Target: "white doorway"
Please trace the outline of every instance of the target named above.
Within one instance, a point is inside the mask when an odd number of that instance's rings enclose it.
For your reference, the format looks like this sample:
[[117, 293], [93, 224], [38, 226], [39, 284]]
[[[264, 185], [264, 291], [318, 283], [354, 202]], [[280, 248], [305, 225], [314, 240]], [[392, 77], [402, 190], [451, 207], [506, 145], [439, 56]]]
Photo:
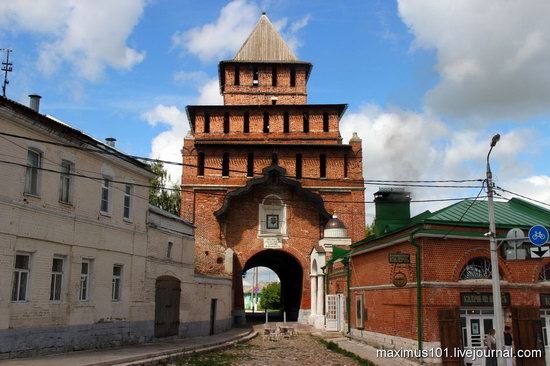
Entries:
[[[461, 327], [464, 349], [466, 350], [471, 349], [476, 353], [484, 349], [484, 338], [494, 326], [493, 317], [493, 310], [487, 309], [463, 309], [461, 312]], [[467, 366], [481, 366], [485, 364], [485, 360], [483, 359], [471, 358], [471, 359], [464, 357], [464, 364]]]
[[343, 331], [344, 307], [344, 298], [343, 294], [333, 294], [326, 296], [326, 323], [325, 327], [327, 331]]

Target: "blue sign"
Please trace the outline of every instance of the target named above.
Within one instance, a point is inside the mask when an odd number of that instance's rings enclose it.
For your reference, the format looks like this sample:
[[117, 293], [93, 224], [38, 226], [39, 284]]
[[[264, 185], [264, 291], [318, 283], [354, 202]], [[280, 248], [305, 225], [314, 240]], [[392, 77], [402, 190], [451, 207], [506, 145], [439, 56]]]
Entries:
[[528, 234], [529, 240], [532, 244], [538, 246], [542, 246], [547, 243], [549, 235], [548, 231], [544, 226], [540, 225], [535, 225], [530, 229]]

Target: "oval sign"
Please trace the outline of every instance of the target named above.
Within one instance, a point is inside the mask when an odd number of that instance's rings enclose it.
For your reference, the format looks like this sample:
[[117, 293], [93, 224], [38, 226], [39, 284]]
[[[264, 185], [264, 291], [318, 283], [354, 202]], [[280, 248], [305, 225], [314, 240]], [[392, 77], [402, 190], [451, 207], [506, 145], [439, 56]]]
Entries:
[[405, 274], [401, 272], [396, 272], [393, 279], [393, 284], [397, 287], [404, 287], [407, 283], [407, 278]]
[[548, 230], [543, 226], [541, 225], [536, 225], [530, 228], [528, 235], [529, 239], [529, 240], [532, 244], [538, 246], [542, 246], [547, 243], [549, 234]]

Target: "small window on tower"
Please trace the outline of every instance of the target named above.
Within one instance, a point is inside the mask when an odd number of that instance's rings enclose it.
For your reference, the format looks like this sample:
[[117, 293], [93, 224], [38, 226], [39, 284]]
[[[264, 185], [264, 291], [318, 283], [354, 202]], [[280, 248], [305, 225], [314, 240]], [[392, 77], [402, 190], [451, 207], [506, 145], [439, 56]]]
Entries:
[[295, 87], [296, 85], [296, 71], [294, 68], [290, 70], [290, 87]]
[[277, 68], [275, 67], [273, 67], [272, 72], [272, 86], [277, 86]]
[[295, 170], [296, 179], [301, 179], [302, 177], [302, 154], [296, 154], [296, 172]]
[[273, 153], [272, 156], [272, 165], [278, 165], [278, 155], [277, 153]]
[[230, 131], [230, 124], [229, 113], [225, 112], [227, 113], [224, 113], [224, 133], [229, 133]]
[[203, 152], [199, 152], [198, 157], [197, 168], [198, 168], [197, 172], [197, 176], [204, 176], [205, 166], [205, 153]]
[[303, 132], [309, 133], [309, 114], [308, 112], [304, 112], [303, 115]]
[[324, 112], [323, 115], [323, 131], [325, 132], [329, 132], [329, 116], [328, 112]]
[[222, 176], [225, 177], [229, 177], [229, 171], [230, 173], [229, 166], [229, 155], [228, 153], [224, 153], [223, 155], [222, 162]]
[[258, 86], [259, 84], [259, 73], [258, 68], [254, 68], [253, 71], [253, 84], [254, 86]]
[[320, 157], [320, 178], [326, 178], [326, 156], [325, 154], [321, 154]]
[[348, 176], [348, 154], [345, 154], [344, 157], [344, 162], [343, 160], [344, 168], [344, 178], [347, 178]]
[[270, 125], [269, 114], [268, 112], [264, 112], [263, 117], [263, 132], [265, 133], [269, 133], [270, 131]]
[[238, 86], [239, 84], [240, 86], [240, 71], [239, 67], [235, 67], [234, 81], [234, 85]]
[[254, 175], [254, 158], [253, 153], [248, 153], [247, 162], [247, 177], [253, 177]]
[[205, 113], [204, 118], [204, 133], [209, 133], [210, 131], [210, 115], [209, 113]]
[[285, 133], [289, 133], [289, 116], [289, 112], [284, 112], [284, 121], [283, 132]]
[[250, 131], [250, 119], [249, 112], [245, 112], [244, 114], [243, 127], [243, 132], [245, 133], [249, 133]]

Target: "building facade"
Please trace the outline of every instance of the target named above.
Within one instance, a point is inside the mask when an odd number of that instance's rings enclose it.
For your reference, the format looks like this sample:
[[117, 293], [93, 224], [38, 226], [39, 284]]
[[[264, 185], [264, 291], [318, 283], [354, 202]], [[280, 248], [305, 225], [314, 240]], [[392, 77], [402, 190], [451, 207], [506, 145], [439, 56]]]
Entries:
[[264, 14], [233, 60], [219, 62], [220, 88], [225, 104], [217, 106], [187, 106], [191, 130], [184, 141], [182, 183], [182, 217], [196, 225], [196, 272], [229, 277], [233, 280], [234, 296], [233, 305], [235, 320], [243, 320], [242, 273], [254, 267], [265, 266], [275, 271], [281, 280], [283, 303], [288, 319], [309, 318], [311, 305], [310, 253], [323, 237], [324, 227], [335, 211], [345, 224], [353, 241], [364, 237], [364, 203], [361, 140], [356, 136], [347, 144], [343, 143], [339, 130], [339, 122], [346, 108], [343, 104], [307, 104], [307, 84], [312, 64], [298, 60]]
[[[39, 113], [38, 97], [33, 97], [33, 109], [0, 97], [0, 270], [0, 358], [19, 357], [42, 353], [57, 352], [149, 341], [157, 337], [170, 336], [203, 335], [229, 328], [231, 283], [222, 279], [194, 275], [194, 225], [148, 204], [148, 183], [153, 175], [147, 165], [120, 152], [113, 146], [100, 142], [54, 118]], [[174, 305], [172, 314], [163, 310], [167, 305]], [[211, 306], [215, 311], [212, 320]]]
[[[377, 347], [387, 349], [432, 350], [425, 359], [413, 358], [428, 364], [469, 365], [485, 365], [483, 358], [454, 357], [452, 349], [471, 350], [482, 350], [484, 337], [493, 327], [493, 317], [490, 256], [488, 239], [487, 202], [466, 200], [432, 213], [427, 212], [408, 219], [410, 197], [407, 192], [386, 190], [375, 194], [376, 214], [375, 235], [354, 244], [348, 254], [334, 263], [329, 264], [329, 294], [345, 294], [349, 300], [348, 332], [353, 336]], [[497, 236], [500, 243], [499, 262], [503, 310], [506, 325], [512, 326], [515, 350], [541, 350], [543, 354], [550, 355], [549, 311], [550, 301], [550, 258], [531, 254], [530, 244], [524, 243], [515, 247], [503, 240], [510, 229], [521, 228], [527, 236], [528, 229], [536, 224], [550, 225], [550, 211], [522, 200], [514, 198], [505, 202], [495, 202]], [[545, 365], [544, 356], [539, 358], [516, 358], [516, 365]], [[446, 353], [437, 350], [446, 349]]]

